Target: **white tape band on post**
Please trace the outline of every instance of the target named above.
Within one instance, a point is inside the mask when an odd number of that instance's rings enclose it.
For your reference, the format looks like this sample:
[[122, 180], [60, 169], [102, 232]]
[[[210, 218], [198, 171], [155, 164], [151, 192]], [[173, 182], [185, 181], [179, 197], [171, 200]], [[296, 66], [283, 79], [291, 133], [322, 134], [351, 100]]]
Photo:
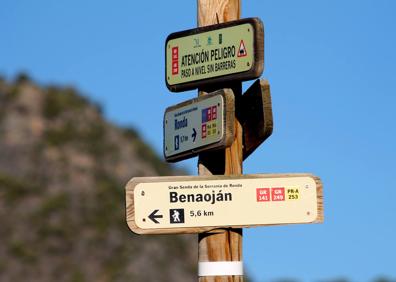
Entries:
[[242, 276], [243, 274], [243, 262], [241, 261], [216, 261], [212, 262], [199, 262], [198, 265], [198, 276], [223, 276], [238, 275]]

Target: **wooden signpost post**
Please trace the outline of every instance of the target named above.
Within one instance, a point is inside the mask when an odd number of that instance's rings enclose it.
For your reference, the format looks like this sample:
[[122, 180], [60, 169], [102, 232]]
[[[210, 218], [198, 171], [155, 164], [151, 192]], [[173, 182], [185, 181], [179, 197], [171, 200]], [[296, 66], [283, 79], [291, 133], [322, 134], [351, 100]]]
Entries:
[[242, 175], [242, 162], [250, 155], [272, 134], [273, 122], [269, 82], [265, 80], [256, 80], [242, 96], [242, 81], [258, 78], [264, 69], [264, 29], [261, 20], [254, 18], [240, 20], [240, 0], [198, 0], [198, 28], [174, 33], [168, 36], [165, 45], [165, 82], [170, 91], [176, 92], [198, 88], [198, 97], [166, 109], [164, 116], [164, 156], [167, 161], [174, 162], [198, 155], [198, 176], [132, 178], [126, 186], [126, 213], [127, 223], [131, 230], [138, 234], [165, 234], [198, 233], [199, 251], [198, 275], [201, 282], [230, 282], [243, 281], [242, 244], [242, 227], [305, 223], [319, 223], [323, 221], [322, 183], [318, 177], [308, 174], [268, 174]]
[[[200, 233], [198, 236], [198, 261], [198, 273], [200, 282], [243, 281], [242, 244], [242, 228], [228, 228], [226, 229], [217, 229], [212, 233]], [[230, 81], [227, 85], [221, 84], [214, 86], [201, 87], [199, 95], [205, 95], [205, 92], [211, 92], [217, 88], [230, 87], [233, 89], [236, 104], [234, 126], [234, 140], [230, 147], [212, 154], [208, 153], [204, 153], [200, 154], [198, 162], [198, 172], [200, 176], [217, 175], [242, 175], [242, 165], [243, 157], [242, 153], [243, 143], [243, 131], [240, 120], [241, 111], [238, 105], [240, 104], [242, 92], [242, 84], [238, 81]], [[198, 0], [198, 26], [201, 27], [240, 19], [240, 0]]]

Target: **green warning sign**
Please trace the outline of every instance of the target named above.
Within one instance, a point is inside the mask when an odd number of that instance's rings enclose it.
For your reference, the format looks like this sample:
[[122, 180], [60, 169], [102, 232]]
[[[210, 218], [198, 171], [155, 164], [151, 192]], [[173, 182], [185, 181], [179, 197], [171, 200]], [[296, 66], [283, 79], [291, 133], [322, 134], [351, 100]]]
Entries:
[[261, 21], [255, 18], [253, 19], [248, 19], [175, 33], [169, 35], [166, 44], [166, 82], [169, 89], [176, 92], [195, 88], [201, 85], [222, 82], [229, 80], [246, 80], [255, 78], [261, 75], [263, 68], [263, 29]]

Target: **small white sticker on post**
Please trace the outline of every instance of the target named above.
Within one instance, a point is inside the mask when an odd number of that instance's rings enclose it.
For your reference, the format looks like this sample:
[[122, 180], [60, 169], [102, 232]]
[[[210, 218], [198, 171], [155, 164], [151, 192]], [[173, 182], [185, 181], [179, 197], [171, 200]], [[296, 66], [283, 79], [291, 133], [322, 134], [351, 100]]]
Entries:
[[202, 277], [203, 276], [226, 276], [237, 275], [242, 276], [243, 274], [243, 262], [241, 261], [215, 261], [211, 262], [199, 262], [198, 267], [198, 276]]

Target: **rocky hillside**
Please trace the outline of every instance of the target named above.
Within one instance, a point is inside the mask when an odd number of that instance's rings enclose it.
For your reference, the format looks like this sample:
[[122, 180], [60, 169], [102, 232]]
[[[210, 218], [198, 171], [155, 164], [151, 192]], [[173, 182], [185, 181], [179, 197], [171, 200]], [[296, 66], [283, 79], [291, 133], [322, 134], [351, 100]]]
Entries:
[[124, 186], [132, 176], [175, 175], [174, 170], [166, 164], [142, 141], [134, 130], [120, 128], [104, 120], [99, 107], [80, 95], [72, 88], [54, 87], [38, 87], [25, 76], [21, 75], [12, 83], [0, 78], [0, 281], [173, 281], [196, 281], [196, 236], [138, 236], [130, 232], [125, 222]]

